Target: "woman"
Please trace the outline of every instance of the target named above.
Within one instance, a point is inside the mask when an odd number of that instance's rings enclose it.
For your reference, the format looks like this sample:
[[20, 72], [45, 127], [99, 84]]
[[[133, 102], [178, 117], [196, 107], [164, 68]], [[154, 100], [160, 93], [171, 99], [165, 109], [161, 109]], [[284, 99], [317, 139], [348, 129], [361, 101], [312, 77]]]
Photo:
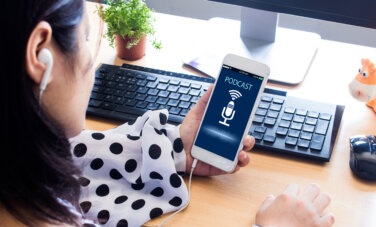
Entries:
[[[7, 6], [10, 10], [3, 10], [4, 21], [2, 38], [3, 72], [1, 79], [2, 102], [5, 110], [1, 110], [1, 141], [3, 148], [1, 157], [0, 174], [2, 181], [0, 185], [0, 226], [39, 226], [68, 225], [79, 226], [91, 221], [108, 226], [136, 226], [152, 218], [181, 207], [187, 199], [186, 189], [177, 171], [189, 172], [192, 164], [190, 150], [212, 88], [205, 94], [190, 112], [180, 127], [176, 127], [166, 124], [167, 111], [156, 111], [147, 113], [132, 124], [125, 124], [115, 129], [104, 132], [81, 131], [84, 127], [85, 113], [94, 79], [93, 61], [87, 43], [89, 29], [87, 17], [84, 12], [84, 2], [80, 0], [31, 0], [27, 1], [8, 1]], [[323, 211], [329, 204], [330, 198], [315, 185], [309, 185], [301, 194], [297, 185], [289, 185], [281, 195], [276, 198], [268, 196], [256, 216], [256, 224], [260, 226], [331, 226], [335, 220], [331, 214], [323, 215]], [[48, 65], [40, 57], [42, 49], [47, 49], [51, 54], [53, 61], [52, 69], [45, 90], [41, 92], [41, 84]], [[243, 150], [239, 153], [237, 170], [249, 162], [247, 152], [253, 147], [254, 139], [246, 136]], [[223, 174], [220, 170], [212, 168], [204, 163], [198, 163], [194, 174], [205, 176]], [[162, 208], [151, 207], [145, 208], [150, 204], [161, 204]], [[175, 194], [181, 196], [177, 199], [168, 199]], [[143, 197], [135, 200], [139, 195], [151, 200], [146, 202]], [[122, 205], [120, 210], [117, 206], [117, 202]], [[153, 173], [155, 167], [160, 173]], [[124, 192], [128, 196], [120, 196]]]

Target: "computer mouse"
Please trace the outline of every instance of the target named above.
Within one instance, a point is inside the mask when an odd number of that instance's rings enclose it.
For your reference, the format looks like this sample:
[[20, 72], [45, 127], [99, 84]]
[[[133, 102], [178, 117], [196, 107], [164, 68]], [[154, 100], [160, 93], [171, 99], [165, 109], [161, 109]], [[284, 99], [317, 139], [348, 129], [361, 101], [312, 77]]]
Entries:
[[349, 164], [351, 169], [356, 176], [363, 179], [372, 180], [376, 180], [376, 138], [372, 135], [368, 136], [362, 135], [358, 135], [360, 136], [355, 136], [350, 138], [350, 160]]

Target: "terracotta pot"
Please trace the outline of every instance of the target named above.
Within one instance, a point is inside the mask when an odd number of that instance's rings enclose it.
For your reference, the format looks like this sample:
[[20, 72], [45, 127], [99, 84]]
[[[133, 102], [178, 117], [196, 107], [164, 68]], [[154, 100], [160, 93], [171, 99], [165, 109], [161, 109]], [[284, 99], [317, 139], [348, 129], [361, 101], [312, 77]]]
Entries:
[[122, 59], [132, 61], [137, 60], [141, 58], [145, 55], [146, 45], [146, 36], [143, 36], [137, 45], [134, 46], [129, 49], [125, 48], [129, 40], [130, 41], [129, 37], [127, 35], [124, 40], [121, 36], [116, 34], [115, 37], [115, 42], [117, 50], [117, 56]]

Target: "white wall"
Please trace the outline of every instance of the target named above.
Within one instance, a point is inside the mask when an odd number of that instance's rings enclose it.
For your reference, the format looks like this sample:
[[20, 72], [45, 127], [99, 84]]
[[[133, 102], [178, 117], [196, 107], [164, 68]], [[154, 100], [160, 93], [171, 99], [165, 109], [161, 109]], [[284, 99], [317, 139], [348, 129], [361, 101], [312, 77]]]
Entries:
[[[282, 14], [280, 14], [279, 25], [282, 27], [292, 28], [307, 31], [311, 31], [320, 34], [323, 39], [333, 40], [338, 41], [374, 47], [376, 47], [376, 29], [372, 29], [364, 28], [348, 25], [308, 18]], [[209, 19], [213, 17], [222, 17], [232, 19], [240, 19], [240, 7], [221, 3], [213, 2], [206, 0], [146, 0], [148, 6], [155, 9], [158, 12], [196, 18], [203, 19]]]

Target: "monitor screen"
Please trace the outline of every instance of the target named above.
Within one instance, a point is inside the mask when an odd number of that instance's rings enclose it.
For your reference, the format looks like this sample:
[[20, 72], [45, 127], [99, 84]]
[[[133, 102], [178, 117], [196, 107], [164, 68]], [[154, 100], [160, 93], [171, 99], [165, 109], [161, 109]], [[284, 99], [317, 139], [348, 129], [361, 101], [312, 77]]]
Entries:
[[365, 27], [372, 28], [376, 28], [376, 0], [209, 0], [212, 1], [221, 2], [231, 4], [247, 7], [263, 10], [289, 14], [319, 19], [341, 23]]

